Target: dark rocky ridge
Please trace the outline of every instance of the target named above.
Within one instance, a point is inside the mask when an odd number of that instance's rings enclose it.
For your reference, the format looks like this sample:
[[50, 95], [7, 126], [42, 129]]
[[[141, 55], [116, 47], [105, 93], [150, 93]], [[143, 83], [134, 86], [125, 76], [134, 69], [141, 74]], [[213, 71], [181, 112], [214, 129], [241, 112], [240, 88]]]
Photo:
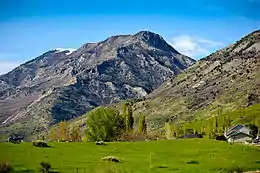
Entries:
[[34, 134], [41, 131], [46, 131], [51, 124], [56, 123], [61, 120], [67, 120], [81, 115], [99, 105], [114, 103], [124, 99], [142, 97], [150, 93], [168, 79], [195, 63], [194, 60], [181, 54], [164, 41], [162, 37], [146, 30], [133, 35], [128, 35], [114, 36], [98, 43], [88, 43], [73, 52], [57, 50], [49, 51], [38, 57], [30, 61], [23, 64], [7, 74], [0, 76], [0, 113], [1, 133], [12, 133], [16, 132], [30, 134]]

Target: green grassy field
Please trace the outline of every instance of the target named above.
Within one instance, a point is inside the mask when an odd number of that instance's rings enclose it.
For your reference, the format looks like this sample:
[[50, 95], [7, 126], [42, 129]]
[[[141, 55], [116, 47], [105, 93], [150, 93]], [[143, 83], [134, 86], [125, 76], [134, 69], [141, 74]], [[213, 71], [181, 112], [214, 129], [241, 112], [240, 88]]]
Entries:
[[[232, 145], [224, 142], [202, 139], [189, 139], [187, 140], [157, 141], [145, 142], [133, 142], [109, 143], [105, 146], [99, 146], [94, 143], [50, 143], [51, 148], [39, 148], [32, 146], [32, 143], [23, 143], [19, 144], [5, 143], [0, 143], [0, 153], [1, 159], [9, 160], [12, 164], [16, 172], [26, 172], [27, 168], [33, 172], [39, 168], [40, 162], [45, 161], [49, 162], [56, 171], [68, 173], [77, 172], [77, 167], [79, 173], [90, 172], [182, 172], [194, 172], [198, 173], [219, 172], [224, 172], [236, 168], [241, 168], [244, 170], [255, 170], [260, 169], [260, 148], [252, 147], [238, 144]], [[122, 163], [114, 163], [104, 162], [101, 158], [110, 155], [116, 156], [121, 159]]]

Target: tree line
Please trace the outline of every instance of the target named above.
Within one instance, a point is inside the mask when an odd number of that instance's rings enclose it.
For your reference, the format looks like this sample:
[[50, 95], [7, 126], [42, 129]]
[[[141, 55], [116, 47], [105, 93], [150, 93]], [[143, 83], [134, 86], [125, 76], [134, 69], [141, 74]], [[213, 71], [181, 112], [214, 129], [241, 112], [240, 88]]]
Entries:
[[[223, 138], [224, 134], [224, 132], [230, 128], [234, 125], [238, 125], [236, 124], [232, 124], [233, 120], [231, 118], [229, 114], [225, 115], [222, 115], [222, 110], [220, 107], [217, 111], [217, 115], [214, 117], [209, 120], [211, 121], [204, 121], [207, 123], [202, 123], [202, 118], [200, 121], [200, 125], [196, 124], [198, 125], [189, 126], [188, 123], [181, 122], [177, 121], [170, 121], [166, 123], [165, 124], [165, 134], [167, 139], [178, 138], [186, 134], [195, 134], [201, 137], [206, 136], [211, 139], [215, 139], [219, 137]], [[257, 136], [258, 132], [258, 128], [255, 124], [255, 120], [254, 120], [250, 123], [246, 124], [247, 127], [251, 130], [251, 134], [254, 138]]]
[[133, 115], [132, 104], [126, 102], [122, 104], [122, 108], [121, 112], [114, 108], [110, 107], [99, 107], [89, 112], [87, 117], [86, 124], [86, 129], [82, 134], [79, 126], [75, 125], [70, 127], [68, 122], [64, 121], [60, 122], [57, 126], [52, 128], [49, 133], [49, 138], [54, 141], [82, 141], [82, 136], [84, 135], [87, 141], [114, 141], [127, 134], [131, 134], [136, 133], [140, 135], [145, 135], [147, 132], [146, 116], [142, 115], [138, 115], [137, 127], [138, 128], [134, 129], [134, 119]]
[[[70, 126], [68, 122], [64, 121], [61, 122], [56, 126], [51, 129], [49, 133], [49, 138], [54, 141], [74, 141], [76, 142], [83, 141], [82, 137], [87, 138], [83, 140], [92, 141], [115, 141], [120, 140], [126, 138], [134, 138], [138, 136], [144, 136], [145, 138], [149, 136], [147, 133], [147, 127], [146, 116], [140, 114], [136, 119], [133, 116], [132, 102], [126, 102], [121, 105], [122, 107], [120, 111], [112, 107], [99, 107], [93, 110], [88, 113], [86, 123], [85, 122], [86, 127], [84, 131], [75, 123]], [[211, 139], [215, 139], [220, 136], [224, 137], [223, 136], [224, 132], [231, 127], [232, 121], [229, 115], [222, 116], [222, 111], [223, 110], [219, 109], [216, 116], [213, 118], [206, 124], [202, 125], [202, 118], [199, 128], [191, 128], [182, 123], [178, 121], [169, 121], [165, 123], [165, 133], [162, 137], [169, 139], [178, 138], [186, 134], [194, 134], [200, 137], [207, 136]], [[251, 130], [252, 135], [255, 137], [258, 132], [257, 126], [252, 123], [247, 125]]]

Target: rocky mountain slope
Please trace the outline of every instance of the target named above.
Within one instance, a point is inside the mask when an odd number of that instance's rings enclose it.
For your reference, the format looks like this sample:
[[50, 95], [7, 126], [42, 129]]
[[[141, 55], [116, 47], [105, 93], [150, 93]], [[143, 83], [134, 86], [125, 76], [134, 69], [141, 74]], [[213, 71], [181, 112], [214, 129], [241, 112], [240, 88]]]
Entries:
[[143, 97], [150, 93], [168, 79], [195, 63], [194, 60], [181, 54], [165, 42], [163, 38], [157, 34], [145, 30], [134, 35], [122, 35], [110, 37], [104, 41], [97, 43], [88, 43], [74, 51], [57, 49], [49, 51], [38, 57], [30, 61], [23, 64], [7, 74], [0, 76], [0, 114], [1, 134], [17, 133], [30, 135], [47, 130], [49, 126], [62, 120], [67, 120], [81, 115], [95, 107], [101, 105], [114, 103], [123, 99]]
[[[260, 29], [250, 34], [233, 44], [206, 57], [202, 59], [192, 66], [178, 75], [174, 76], [150, 94], [148, 95], [146, 100], [134, 104], [135, 115], [142, 114], [147, 115], [149, 123], [149, 129], [154, 130], [162, 129], [166, 121], [172, 120], [173, 121], [182, 123], [186, 123], [203, 120], [216, 116], [221, 109], [221, 114], [223, 114], [240, 109], [247, 111], [247, 107], [260, 103]], [[260, 117], [256, 114], [260, 112], [255, 105], [253, 108], [255, 112], [252, 112], [252, 117], [258, 118], [256, 123], [260, 128]], [[246, 119], [244, 112], [241, 116], [239, 122], [251, 122], [253, 119]]]

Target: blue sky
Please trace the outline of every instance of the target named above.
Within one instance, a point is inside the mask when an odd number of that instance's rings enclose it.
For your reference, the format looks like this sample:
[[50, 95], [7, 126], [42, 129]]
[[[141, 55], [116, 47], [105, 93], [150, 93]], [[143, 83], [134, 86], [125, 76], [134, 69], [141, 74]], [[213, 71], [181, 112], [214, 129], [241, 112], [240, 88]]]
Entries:
[[179, 51], [196, 59], [203, 57], [216, 50], [232, 43], [249, 33], [260, 28], [260, 16], [258, 12], [260, 5], [260, 0], [179, 0], [126, 0], [106, 1], [98, 0], [94, 1], [86, 0], [79, 1], [75, 0], [43, 0], [0, 0], [0, 36], [1, 40], [0, 45], [0, 74], [10, 70], [19, 64], [40, 55], [42, 53], [55, 48], [77, 48], [87, 42], [96, 42], [101, 41], [112, 35], [123, 34], [133, 34], [141, 30], [149, 30], [158, 33], [163, 36], [166, 41], [172, 45]]

